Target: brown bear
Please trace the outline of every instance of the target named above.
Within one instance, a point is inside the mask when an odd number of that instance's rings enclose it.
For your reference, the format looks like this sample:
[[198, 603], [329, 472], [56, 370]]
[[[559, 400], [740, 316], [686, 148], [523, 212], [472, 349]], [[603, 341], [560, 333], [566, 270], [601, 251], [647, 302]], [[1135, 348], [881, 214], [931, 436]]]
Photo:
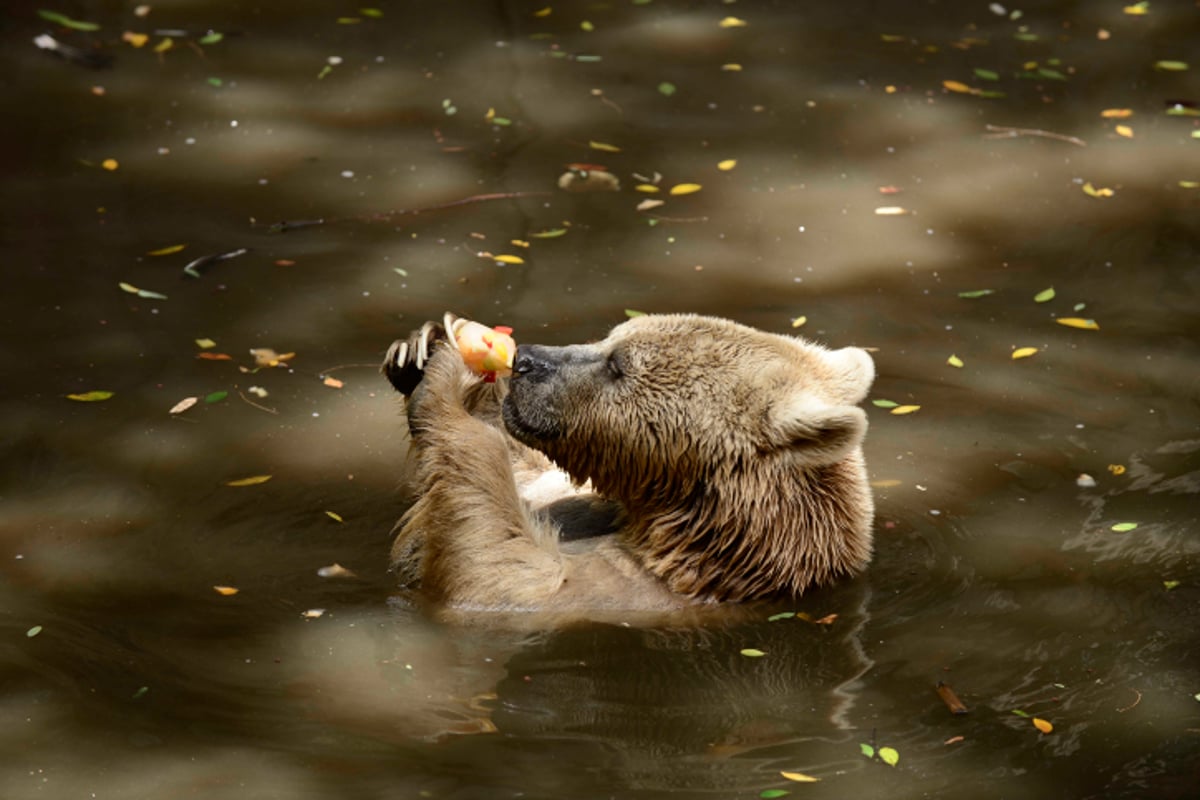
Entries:
[[416, 501], [400, 520], [392, 557], [401, 581], [444, 609], [563, 612], [579, 616], [674, 609], [714, 602], [790, 596], [860, 570], [871, 558], [873, 504], [861, 449], [868, 419], [859, 407], [875, 376], [872, 358], [859, 347], [830, 350], [800, 338], [763, 332], [725, 319], [692, 315], [646, 315], [629, 319], [596, 343], [556, 347], [521, 344], [510, 377], [489, 383], [470, 370], [434, 322], [391, 347], [382, 369], [396, 388], [408, 397], [407, 412], [416, 471]]

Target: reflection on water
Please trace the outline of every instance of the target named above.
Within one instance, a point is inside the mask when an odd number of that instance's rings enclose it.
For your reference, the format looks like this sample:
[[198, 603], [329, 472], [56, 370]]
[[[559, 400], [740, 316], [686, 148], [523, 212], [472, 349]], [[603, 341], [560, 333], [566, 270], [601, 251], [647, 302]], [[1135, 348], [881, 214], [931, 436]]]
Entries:
[[[1197, 21], [1182, 5], [1128, 15], [1117, 6], [1059, 4], [1000, 15], [986, 5], [655, 3], [602, 5], [400, 4], [375, 15], [308, 2], [279, 10], [200, 3], [152, 6], [144, 19], [122, 5], [78, 3], [69, 16], [102, 26], [82, 33], [15, 11], [5, 33], [8, 187], [0, 220], [11, 292], [0, 468], [0, 793], [2, 797], [373, 797], [754, 796], [773, 787], [814, 796], [1187, 797], [1200, 782], [1197, 529], [1200, 397], [1194, 117], [1163, 114], [1169, 103], [1199, 100], [1194, 72], [1153, 68], [1194, 50]], [[878, 348], [875, 398], [922, 407], [907, 417], [874, 406], [867, 453], [878, 492], [877, 558], [866, 576], [795, 604], [650, 627], [599, 626], [517, 633], [437, 627], [389, 597], [388, 531], [402, 507], [403, 439], [398, 407], [374, 366], [391, 339], [446, 308], [513, 326], [522, 342], [596, 339], [628, 309], [710, 312], [783, 333], [802, 315], [805, 336]], [[37, 50], [31, 40], [48, 29], [65, 42], [117, 56], [110, 70], [90, 71]], [[555, 186], [567, 164], [601, 165], [621, 179], [620, 192], [564, 193]], [[1038, 134], [985, 139], [987, 124], [1079, 137], [1086, 147]], [[296, 355], [283, 366], [249, 373], [257, 346]], [[195, 258], [250, 248], [192, 279], [182, 269]], [[950, 683], [971, 713], [953, 717], [933, 692]], [[180, 28], [167, 50], [161, 34], [135, 49], [120, 34]], [[896, 768], [863, 757], [861, 743], [897, 748]], [[113, 390], [109, 401], [74, 404], [66, 393]], [[273, 235], [274, 222], [319, 219], [327, 223]], [[1098, 332], [1055, 325], [1062, 316], [1097, 320]], [[355, 577], [323, 580], [316, 570], [337, 562]], [[779, 771], [807, 772], [822, 782], [793, 786]], [[230, 360], [196, 358], [205, 337]], [[836, 620], [766, 619], [784, 609]], [[141, 299], [117, 287], [121, 281], [169, 299]], [[224, 483], [259, 474], [270, 481], [238, 489]], [[177, 417], [167, 412], [185, 396], [201, 402]], [[944, 80], [1006, 97], [951, 92]], [[685, 181], [704, 188], [684, 197], [666, 191]]]

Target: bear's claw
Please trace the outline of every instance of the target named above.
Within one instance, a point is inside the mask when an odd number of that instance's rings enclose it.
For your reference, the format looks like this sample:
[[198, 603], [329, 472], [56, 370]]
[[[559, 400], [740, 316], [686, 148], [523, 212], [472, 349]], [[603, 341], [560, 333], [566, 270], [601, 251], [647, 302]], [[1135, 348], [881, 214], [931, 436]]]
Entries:
[[460, 320], [454, 313], [447, 312], [440, 323], [433, 321], [427, 321], [418, 329], [412, 332], [407, 339], [397, 339], [388, 349], [381, 370], [395, 389], [406, 397], [411, 395], [424, 376], [425, 367], [432, 353], [433, 347], [437, 341], [447, 338], [447, 331], [453, 331]]

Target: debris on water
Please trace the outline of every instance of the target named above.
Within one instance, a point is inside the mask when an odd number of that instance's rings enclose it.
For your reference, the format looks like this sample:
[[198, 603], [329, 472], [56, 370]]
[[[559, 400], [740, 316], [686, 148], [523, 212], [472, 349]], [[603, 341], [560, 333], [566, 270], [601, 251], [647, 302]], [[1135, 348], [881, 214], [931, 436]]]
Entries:
[[191, 262], [183, 268], [183, 272], [188, 275], [195, 278], [199, 278], [203, 272], [215, 264], [220, 262], [241, 256], [249, 252], [249, 248], [239, 248], [234, 250], [217, 254], [211, 254], [199, 257]]
[[952, 688], [946, 683], [939, 681], [935, 687], [935, 691], [951, 713], [955, 715], [963, 715], [969, 713], [967, 708], [958, 697]]

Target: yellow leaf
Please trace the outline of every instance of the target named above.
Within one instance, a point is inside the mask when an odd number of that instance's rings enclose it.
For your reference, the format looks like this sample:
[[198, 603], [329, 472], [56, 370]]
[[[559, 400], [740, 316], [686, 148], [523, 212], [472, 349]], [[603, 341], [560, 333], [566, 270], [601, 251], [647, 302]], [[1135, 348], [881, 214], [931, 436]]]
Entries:
[[621, 148], [612, 144], [596, 141], [589, 141], [589, 147], [593, 149], [605, 152], [610, 152], [614, 153], [621, 152]]
[[528, 241], [516, 239], [514, 239], [509, 242], [515, 246], [525, 248], [529, 248], [530, 244]]
[[964, 362], [956, 355], [951, 355], [947, 360], [947, 364], [953, 367], [957, 368], [961, 368], [964, 366]]
[[1082, 187], [1082, 191], [1090, 196], [1099, 198], [1106, 197], [1111, 197], [1115, 194], [1113, 189], [1105, 187], [1097, 188], [1090, 182], [1085, 182]]
[[789, 780], [799, 782], [817, 782], [821, 779], [802, 773], [785, 771], [781, 771], [780, 775]]
[[682, 183], [671, 187], [669, 193], [676, 196], [689, 194], [699, 192], [702, 188], [701, 184], [691, 183]]
[[958, 81], [950, 80], [944, 80], [942, 84], [944, 88], [952, 92], [965, 93], [969, 93], [973, 90], [967, 85]]
[[1136, 4], [1124, 7], [1123, 12], [1128, 15], [1145, 15], [1149, 13], [1149, 4], [1146, 2], [1141, 2]]
[[922, 407], [919, 405], [901, 405], [891, 409], [890, 413], [894, 415], [906, 415], [911, 414], [919, 410]]
[[890, 206], [886, 207], [877, 207], [874, 212], [877, 215], [891, 216], [896, 215], [906, 215], [910, 213], [907, 209], [897, 206]]
[[74, 401], [83, 402], [95, 402], [107, 400], [114, 396], [114, 392], [102, 390], [87, 391], [89, 392], [67, 394], [66, 397]]
[[1022, 347], [1024, 348], [1019, 348], [1013, 351], [1012, 356], [1012, 360], [1027, 358], [1039, 352], [1039, 348], [1035, 347]]
[[344, 522], [344, 520], [342, 516], [335, 512], [326, 510], [324, 513], [330, 518], [339, 523]]
[[101, 162], [102, 168], [109, 171], [116, 171], [119, 167], [119, 163], [116, 159], [108, 158]]
[[743, 27], [748, 24], [745, 20], [730, 16], [724, 18], [718, 23], [719, 27], [724, 28]]
[[658, 186], [643, 183], [635, 186], [635, 191], [646, 193], [657, 193], [661, 190]]
[[889, 488], [902, 485], [902, 481], [895, 479], [881, 479], [883, 480], [874, 481], [869, 484], [874, 488]]
[[323, 385], [333, 388], [344, 388], [344, 382], [339, 379], [327, 375], [323, 380]]
[[146, 255], [153, 256], [161, 256], [173, 254], [181, 251], [186, 248], [187, 244], [177, 244], [150, 251]]
[[223, 596], [231, 596], [238, 593], [239, 589], [230, 586], [214, 585], [212, 588], [219, 594]]
[[1126, 471], [1126, 466], [1119, 464], [1108, 464], [1107, 469], [1112, 475], [1117, 476], [1124, 474]]
[[132, 45], [133, 47], [138, 48], [142, 47], [148, 42], [149, 38], [148, 34], [126, 31], [122, 35], [122, 40]]
[[1033, 725], [1041, 732], [1044, 734], [1050, 734], [1053, 730], [1053, 725], [1049, 722], [1043, 719], [1034, 717], [1032, 720]]
[[1126, 125], [1117, 125], [1115, 128], [1115, 132], [1119, 135], [1126, 138], [1133, 138], [1134, 134], [1132, 128]]
[[534, 12], [533, 11], [533, 16], [540, 18], [548, 17], [552, 12], [552, 7], [548, 6]]
[[721, 161], [717, 164], [717, 168], [722, 171], [729, 171], [735, 168], [737, 164], [737, 159], [727, 159]]
[[156, 54], [160, 54], [165, 52], [173, 47], [173, 40], [169, 37], [165, 38], [158, 44], [153, 49]]
[[202, 338], [194, 340], [195, 344], [202, 349], [208, 349], [216, 346], [216, 342], [208, 338]]
[[507, 264], [521, 264], [525, 263], [523, 258], [515, 255], [496, 255], [493, 260], [500, 263]]
[[722, 65], [721, 69], [724, 71], [737, 72], [742, 71], [742, 65], [735, 63], [729, 63]]
[[124, 291], [128, 293], [134, 294], [138, 294], [141, 290], [139, 288], [133, 285], [126, 282], [121, 282], [117, 285]]
[[794, 318], [791, 321], [791, 326], [794, 328], [798, 328], [803, 326], [807, 321], [807, 317], [802, 315]]
[[1111, 108], [1102, 110], [1100, 114], [1103, 118], [1110, 119], [1123, 119], [1131, 117], [1134, 113], [1132, 109], [1124, 108]]
[[1065, 318], [1057, 318], [1055, 321], [1059, 324], [1070, 327], [1088, 330], [1099, 330], [1099, 325], [1093, 320], [1080, 318], [1069, 317]]
[[268, 475], [257, 475], [255, 476], [227, 481], [225, 485], [233, 487], [241, 487], [261, 484], [270, 480], [274, 476]]

